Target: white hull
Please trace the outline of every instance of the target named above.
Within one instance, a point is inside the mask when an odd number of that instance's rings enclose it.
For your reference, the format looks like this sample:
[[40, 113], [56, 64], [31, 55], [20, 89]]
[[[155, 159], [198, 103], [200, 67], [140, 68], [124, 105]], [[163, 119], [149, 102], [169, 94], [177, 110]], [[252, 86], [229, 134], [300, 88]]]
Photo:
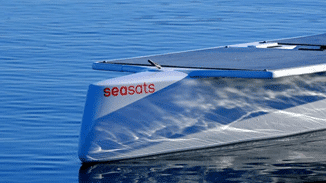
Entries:
[[[129, 81], [133, 78], [137, 81], [141, 78], [148, 78], [145, 73], [141, 73], [118, 78], [111, 84], [110, 80], [96, 84], [89, 90], [88, 99], [94, 97], [98, 99], [88, 100], [86, 104], [87, 108], [84, 115], [79, 156], [83, 162], [110, 161], [194, 149], [205, 148], [239, 142], [279, 137], [322, 129], [326, 129], [326, 84], [325, 73], [321, 74], [288, 77], [271, 80], [261, 79], [243, 79], [231, 78], [199, 79], [185, 78], [181, 73], [169, 72], [170, 79], [179, 77], [180, 81], [166, 81], [160, 86], [156, 83], [156, 87], [164, 87], [153, 93], [136, 95], [119, 96], [127, 99], [104, 103], [98, 103], [109, 99], [103, 95], [103, 89], [121, 83], [119, 86], [123, 86], [125, 81]], [[156, 77], [162, 79], [163, 71], [138, 83], [150, 82]], [[135, 75], [140, 75], [139, 79], [135, 79]], [[132, 97], [140, 97], [133, 100]]]

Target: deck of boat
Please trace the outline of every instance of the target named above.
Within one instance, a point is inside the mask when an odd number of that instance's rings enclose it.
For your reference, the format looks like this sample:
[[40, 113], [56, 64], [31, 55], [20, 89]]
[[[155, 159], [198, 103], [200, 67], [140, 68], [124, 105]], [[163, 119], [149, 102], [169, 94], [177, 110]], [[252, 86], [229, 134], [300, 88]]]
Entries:
[[[151, 56], [147, 56], [135, 58], [118, 60], [112, 60], [105, 63], [128, 65], [150, 66], [151, 65], [147, 62], [149, 59], [159, 64], [164, 67], [185, 68], [211, 69], [250, 70], [262, 71], [265, 70], [276, 70], [294, 68], [325, 64], [326, 62], [326, 52], [322, 51], [326, 48], [326, 34], [320, 34], [318, 35], [288, 39], [276, 40], [268, 42], [262, 42], [258, 44], [262, 45], [268, 43], [277, 43], [276, 46], [271, 46], [266, 49], [261, 49], [258, 45], [251, 46], [250, 44], [245, 47], [220, 47], [198, 50]], [[282, 45], [295, 45], [295, 49], [281, 49]]]

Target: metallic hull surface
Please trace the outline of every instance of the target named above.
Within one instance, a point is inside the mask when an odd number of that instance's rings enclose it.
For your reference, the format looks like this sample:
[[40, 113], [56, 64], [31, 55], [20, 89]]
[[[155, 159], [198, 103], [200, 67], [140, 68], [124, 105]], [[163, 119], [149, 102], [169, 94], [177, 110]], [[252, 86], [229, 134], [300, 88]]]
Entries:
[[[313, 74], [269, 79], [217, 78], [192, 78], [182, 73], [173, 71], [171, 72], [159, 72], [155, 73], [147, 72], [129, 75], [124, 77], [97, 83], [90, 86], [87, 98], [82, 125], [79, 148], [79, 156], [82, 162], [94, 162], [119, 160], [173, 152], [212, 147], [222, 145], [247, 141], [287, 136], [326, 128], [326, 72]], [[124, 93], [123, 86], [127, 85], [136, 85], [142, 83], [155, 83], [155, 93], [144, 92], [138, 95], [122, 95], [105, 97], [103, 91], [116, 85], [120, 90], [120, 94]]]

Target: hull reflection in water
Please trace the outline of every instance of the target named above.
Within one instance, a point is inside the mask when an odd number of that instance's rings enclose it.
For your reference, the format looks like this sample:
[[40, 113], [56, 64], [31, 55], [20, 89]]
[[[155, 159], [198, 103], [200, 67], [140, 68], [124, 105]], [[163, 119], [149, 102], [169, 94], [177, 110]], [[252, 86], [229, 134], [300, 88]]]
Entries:
[[326, 139], [326, 131], [319, 131], [283, 138], [249, 142], [206, 149], [190, 151], [136, 159], [99, 164], [85, 164], [80, 168], [79, 177], [79, 182], [179, 182], [282, 182], [308, 182], [325, 181], [326, 168], [324, 143]]
[[[80, 143], [79, 156], [83, 162], [92, 162], [118, 160], [194, 149], [211, 147], [233, 143], [292, 135], [326, 128], [326, 87], [325, 72], [307, 75], [295, 76], [272, 79], [211, 78], [201, 78], [195, 79], [179, 75], [179, 80], [156, 84], [155, 93], [146, 94], [137, 96], [133, 95], [120, 96], [119, 102], [114, 101], [114, 97], [110, 98], [103, 95], [103, 90], [111, 85], [105, 82], [98, 83], [90, 87], [86, 104]], [[162, 78], [162, 74], [168, 74], [168, 72], [157, 72], [151, 78], [155, 84], [155, 78]], [[125, 84], [117, 81], [120, 85], [114, 84], [120, 91]], [[141, 83], [150, 83], [150, 80], [141, 80]], [[140, 73], [140, 77], [143, 77], [144, 73]], [[98, 105], [99, 101], [105, 101]], [[106, 99], [111, 101], [105, 103]], [[138, 77], [135, 73], [133, 77]]]

